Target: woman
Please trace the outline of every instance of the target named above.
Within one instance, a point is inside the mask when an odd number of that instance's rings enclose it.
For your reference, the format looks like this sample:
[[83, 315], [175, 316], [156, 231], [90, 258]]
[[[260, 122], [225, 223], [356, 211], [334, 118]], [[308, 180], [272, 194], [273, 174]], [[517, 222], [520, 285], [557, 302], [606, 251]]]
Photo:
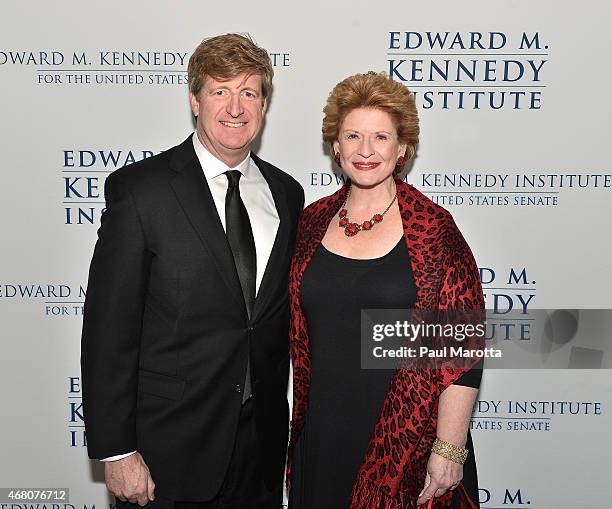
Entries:
[[468, 426], [482, 371], [467, 368], [441, 370], [361, 370], [360, 365], [360, 310], [365, 308], [482, 309], [484, 303], [476, 264], [470, 250], [448, 212], [396, 176], [414, 154], [419, 130], [414, 98], [406, 88], [384, 75], [371, 72], [348, 77], [333, 88], [324, 111], [323, 136], [349, 180], [339, 191], [308, 206], [300, 220], [290, 278], [291, 321], [291, 350], [294, 369], [294, 404], [290, 449], [290, 509], [407, 508], [418, 506], [473, 508], [479, 506], [475, 464]]

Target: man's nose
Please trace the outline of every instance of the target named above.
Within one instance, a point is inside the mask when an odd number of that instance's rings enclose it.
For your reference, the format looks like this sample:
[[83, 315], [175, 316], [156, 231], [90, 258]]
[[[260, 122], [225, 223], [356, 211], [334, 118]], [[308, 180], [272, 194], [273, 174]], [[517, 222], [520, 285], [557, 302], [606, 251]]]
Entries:
[[226, 110], [228, 114], [235, 118], [240, 116], [243, 112], [240, 95], [238, 94], [231, 94], [229, 100], [227, 104]]

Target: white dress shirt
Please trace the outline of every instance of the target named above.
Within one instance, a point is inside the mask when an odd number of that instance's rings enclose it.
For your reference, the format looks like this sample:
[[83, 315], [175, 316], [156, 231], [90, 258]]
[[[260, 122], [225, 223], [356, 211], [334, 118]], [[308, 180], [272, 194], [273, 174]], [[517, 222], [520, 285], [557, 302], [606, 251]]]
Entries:
[[[224, 172], [231, 170], [238, 170], [242, 175], [239, 181], [240, 194], [250, 219], [256, 250], [256, 292], [258, 292], [268, 260], [270, 256], [280, 222], [271, 191], [261, 172], [249, 155], [235, 167], [231, 168], [211, 154], [203, 145], [194, 131], [192, 138], [195, 151], [208, 183], [222, 226], [226, 230], [225, 211], [225, 199], [228, 187], [228, 180]], [[133, 451], [102, 459], [101, 461], [117, 461], [137, 452]]]
[[253, 232], [256, 251], [256, 292], [258, 291], [274, 242], [280, 221], [269, 186], [256, 164], [249, 155], [235, 167], [231, 168], [211, 154], [203, 145], [194, 131], [193, 138], [194, 148], [201, 166], [205, 175], [222, 224], [225, 231], [225, 199], [228, 187], [227, 176], [223, 173], [229, 170], [238, 170], [242, 175], [239, 181], [240, 194], [248, 214]]

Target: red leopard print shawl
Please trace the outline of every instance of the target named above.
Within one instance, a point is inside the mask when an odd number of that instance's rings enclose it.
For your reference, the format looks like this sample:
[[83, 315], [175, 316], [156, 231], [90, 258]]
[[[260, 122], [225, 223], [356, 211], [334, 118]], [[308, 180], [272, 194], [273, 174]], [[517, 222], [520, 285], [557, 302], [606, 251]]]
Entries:
[[[396, 509], [414, 507], [424, 483], [427, 463], [436, 434], [438, 397], [445, 388], [454, 382], [472, 366], [466, 365], [463, 369], [421, 370], [397, 369], [388, 389], [379, 420], [376, 425], [353, 489], [350, 509]], [[450, 214], [413, 187], [396, 178], [399, 208], [417, 290], [416, 309], [484, 309], [484, 300], [477, 267], [470, 249], [455, 224]], [[294, 402], [289, 450], [289, 459], [302, 429], [308, 404], [310, 377], [310, 361], [308, 328], [300, 301], [300, 285], [302, 276], [330, 223], [344, 202], [350, 182], [332, 195], [321, 199], [307, 207], [300, 218], [290, 275], [290, 308], [291, 312], [290, 345], [294, 372], [293, 391]], [[448, 491], [444, 496], [434, 500], [436, 508], [448, 507], [452, 493]], [[475, 507], [463, 489], [464, 501], [460, 507]], [[291, 469], [288, 465], [288, 484]]]

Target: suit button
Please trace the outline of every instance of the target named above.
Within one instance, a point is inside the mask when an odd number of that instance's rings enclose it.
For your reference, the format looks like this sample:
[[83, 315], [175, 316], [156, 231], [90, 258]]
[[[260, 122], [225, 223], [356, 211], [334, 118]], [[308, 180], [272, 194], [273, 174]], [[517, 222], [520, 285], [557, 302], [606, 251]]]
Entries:
[[237, 384], [235, 387], [235, 389], [237, 393], [241, 393], [242, 392], [242, 388], [241, 385]]
[[251, 325], [247, 327], [247, 331], [253, 331], [255, 327]]

